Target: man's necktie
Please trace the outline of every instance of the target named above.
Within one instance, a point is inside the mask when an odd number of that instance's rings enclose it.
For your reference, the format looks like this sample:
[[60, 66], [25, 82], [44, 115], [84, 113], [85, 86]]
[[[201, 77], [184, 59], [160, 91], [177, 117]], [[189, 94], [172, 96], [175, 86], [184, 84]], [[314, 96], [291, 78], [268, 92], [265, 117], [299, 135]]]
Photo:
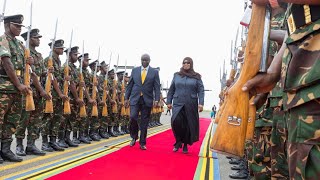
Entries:
[[142, 85], [144, 83], [146, 76], [146, 69], [144, 68], [141, 75]]

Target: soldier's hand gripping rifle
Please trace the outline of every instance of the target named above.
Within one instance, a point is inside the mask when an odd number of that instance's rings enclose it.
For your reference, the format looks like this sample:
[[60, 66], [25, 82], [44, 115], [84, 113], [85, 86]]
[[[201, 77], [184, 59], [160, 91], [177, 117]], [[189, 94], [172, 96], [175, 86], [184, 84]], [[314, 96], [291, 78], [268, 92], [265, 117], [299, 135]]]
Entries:
[[[98, 81], [97, 80], [97, 69], [99, 61], [100, 52], [100, 48], [99, 46], [98, 55], [98, 59], [95, 65], [95, 70], [93, 78], [92, 96], [92, 99], [95, 100], [97, 99], [97, 90], [98, 92], [97, 85]], [[97, 104], [93, 104], [92, 109], [91, 116], [94, 117], [98, 117], [98, 111]]]
[[126, 72], [127, 62], [126, 60], [125, 63], [125, 70], [123, 76], [123, 78], [121, 86], [121, 93], [120, 97], [121, 105], [121, 116], [123, 116], [127, 115], [125, 105], [125, 77], [124, 77]]
[[[30, 83], [31, 69], [30, 65], [27, 62], [27, 61], [30, 57], [30, 51], [29, 47], [30, 37], [30, 33], [32, 26], [32, 4], [31, 2], [30, 13], [30, 24], [28, 28], [27, 37], [25, 52], [24, 54], [25, 58], [25, 69], [24, 80], [24, 84], [28, 87], [30, 87]], [[31, 111], [35, 110], [35, 106], [33, 98], [33, 94], [32, 90], [29, 90], [29, 92], [26, 96], [26, 111]]]
[[[82, 66], [84, 59], [84, 42], [83, 40], [82, 55], [80, 65], [80, 71], [79, 75], [80, 79], [79, 77], [80, 81], [79, 92], [79, 96], [80, 100], [82, 100], [83, 102], [84, 98], [84, 88], [86, 87], [82, 87], [81, 84], [84, 84], [84, 79], [82, 71], [82, 68], [83, 64]], [[86, 107], [84, 106], [80, 106], [80, 111], [79, 113], [80, 117], [86, 117], [87, 115], [86, 111]]]
[[[51, 50], [48, 61], [47, 68], [47, 76], [45, 86], [45, 91], [46, 91], [48, 95], [52, 96], [51, 93], [51, 89], [53, 77], [52, 73], [50, 71], [51, 68], [53, 68], [53, 57], [52, 59], [53, 54], [54, 42], [55, 44], [57, 30], [58, 20], [57, 18], [55, 27], [54, 38], [52, 40], [51, 46]], [[53, 102], [51, 98], [50, 100], [46, 100], [45, 105], [45, 113], [53, 113]]]
[[[118, 105], [117, 100], [118, 102], [117, 91], [117, 76], [115, 75], [113, 80], [112, 93], [112, 99], [114, 102], [112, 105], [112, 112], [114, 113], [118, 113], [118, 107], [117, 107]], [[118, 53], [117, 62], [115, 73], [117, 72], [118, 68], [119, 59], [119, 55]]]
[[[66, 57], [67, 56], [65, 65], [64, 70], [64, 77], [69, 77], [69, 61], [70, 53], [72, 45], [73, 34], [73, 30], [72, 29], [70, 42], [69, 46], [69, 50], [68, 48], [67, 53]], [[71, 114], [71, 111], [70, 102], [71, 101], [67, 100], [65, 101], [64, 102], [64, 114]], [[68, 96], [69, 88], [69, 81], [65, 80], [63, 86], [63, 94], [66, 96]]]
[[107, 105], [106, 101], [107, 103], [108, 89], [108, 73], [112, 57], [112, 52], [110, 55], [109, 62], [107, 70], [104, 81], [103, 88], [104, 90], [103, 91], [102, 102], [104, 102], [104, 105], [102, 111], [102, 116], [104, 117], [108, 116], [108, 110]]
[[245, 54], [246, 54], [244, 62], [240, 76], [236, 82], [228, 91], [225, 101], [225, 107], [221, 115], [220, 120], [210, 146], [213, 151], [242, 157], [244, 153], [244, 144], [246, 136], [249, 110], [249, 93], [242, 91], [243, 85], [257, 74], [260, 68], [260, 63], [262, 52], [262, 48], [264, 31], [269, 31], [270, 13], [264, 6], [253, 4], [252, 14]]

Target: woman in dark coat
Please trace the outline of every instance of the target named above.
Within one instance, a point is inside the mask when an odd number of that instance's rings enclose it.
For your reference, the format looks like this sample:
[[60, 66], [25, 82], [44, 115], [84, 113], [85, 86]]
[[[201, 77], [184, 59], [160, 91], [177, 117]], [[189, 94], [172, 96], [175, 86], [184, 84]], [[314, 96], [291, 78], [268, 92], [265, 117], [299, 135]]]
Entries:
[[172, 111], [171, 126], [176, 140], [173, 151], [176, 152], [184, 144], [183, 148], [183, 152], [187, 154], [188, 150], [187, 145], [191, 145], [195, 142], [199, 140], [199, 115], [198, 110], [200, 113], [203, 109], [204, 101], [204, 87], [201, 79], [201, 75], [193, 70], [193, 61], [190, 57], [186, 57], [183, 61], [180, 71], [175, 73], [167, 96], [167, 104], [168, 108], [173, 110]]

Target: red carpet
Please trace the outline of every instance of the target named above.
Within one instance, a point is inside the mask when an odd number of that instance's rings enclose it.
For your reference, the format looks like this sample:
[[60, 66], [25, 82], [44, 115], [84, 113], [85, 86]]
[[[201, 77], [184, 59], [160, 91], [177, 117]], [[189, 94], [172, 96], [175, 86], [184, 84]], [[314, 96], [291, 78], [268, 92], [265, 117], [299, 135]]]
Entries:
[[147, 151], [139, 150], [139, 146], [138, 142], [134, 147], [127, 146], [115, 152], [64, 172], [49, 178], [50, 180], [71, 179], [127, 179], [137, 179], [141, 180], [145, 179], [160, 180], [186, 180], [193, 179], [199, 158], [198, 155], [203, 138], [210, 123], [210, 119], [200, 119], [200, 140], [189, 147], [189, 153], [184, 155], [180, 149], [177, 153], [172, 152], [174, 141], [173, 133], [172, 133], [171, 129], [151, 137], [147, 139]]

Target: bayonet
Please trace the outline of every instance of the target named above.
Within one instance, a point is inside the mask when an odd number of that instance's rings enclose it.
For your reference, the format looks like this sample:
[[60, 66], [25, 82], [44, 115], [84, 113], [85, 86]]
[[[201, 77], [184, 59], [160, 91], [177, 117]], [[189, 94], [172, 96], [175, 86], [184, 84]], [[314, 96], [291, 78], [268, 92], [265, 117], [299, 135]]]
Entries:
[[6, 0], [4, 0], [2, 14], [1, 12], [0, 19], [0, 26], [3, 20], [4, 20], [4, 16], [6, 7]]

